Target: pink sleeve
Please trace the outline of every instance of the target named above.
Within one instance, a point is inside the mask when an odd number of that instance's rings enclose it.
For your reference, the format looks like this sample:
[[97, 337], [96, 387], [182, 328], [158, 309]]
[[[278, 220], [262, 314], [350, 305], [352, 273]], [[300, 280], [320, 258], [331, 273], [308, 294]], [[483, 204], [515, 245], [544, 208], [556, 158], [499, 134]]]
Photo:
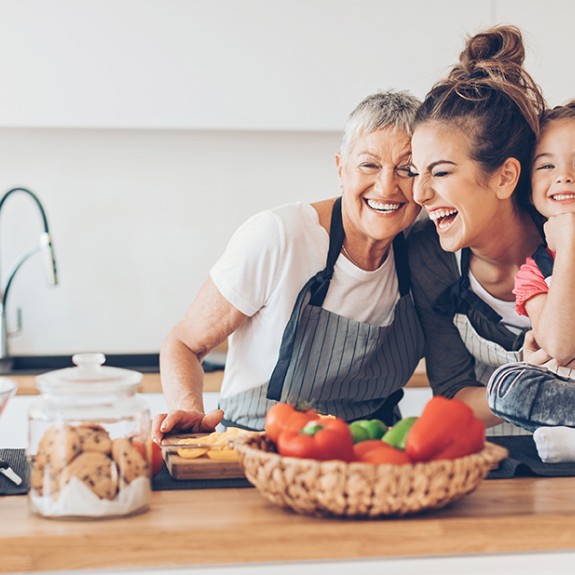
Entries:
[[537, 295], [544, 293], [548, 293], [549, 288], [542, 274], [532, 257], [528, 257], [524, 265], [522, 265], [515, 278], [515, 286], [513, 292], [516, 297], [516, 310], [518, 314], [527, 316], [524, 305], [526, 301]]

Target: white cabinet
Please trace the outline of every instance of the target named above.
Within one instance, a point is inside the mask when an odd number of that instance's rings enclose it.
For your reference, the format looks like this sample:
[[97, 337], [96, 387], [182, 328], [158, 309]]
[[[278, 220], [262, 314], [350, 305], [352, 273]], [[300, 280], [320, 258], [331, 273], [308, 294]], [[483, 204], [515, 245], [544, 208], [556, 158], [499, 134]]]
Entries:
[[0, 127], [109, 127], [274, 130], [342, 130], [342, 120], [361, 98], [377, 89], [407, 88], [421, 98], [437, 78], [456, 60], [466, 34], [490, 24], [493, 1], [417, 0], [227, 0], [0, 0]]

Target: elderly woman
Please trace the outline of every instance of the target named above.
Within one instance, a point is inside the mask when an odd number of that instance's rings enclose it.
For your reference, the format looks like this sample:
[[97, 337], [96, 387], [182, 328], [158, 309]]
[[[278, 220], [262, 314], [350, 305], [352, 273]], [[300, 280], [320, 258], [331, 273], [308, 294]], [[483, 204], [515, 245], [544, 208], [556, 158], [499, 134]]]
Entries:
[[[266, 411], [277, 402], [304, 402], [317, 410], [349, 420], [375, 416], [391, 424], [398, 416], [397, 403], [423, 352], [423, 337], [411, 298], [404, 232], [414, 221], [420, 209], [412, 199], [411, 160], [411, 127], [419, 101], [403, 91], [374, 94], [361, 102], [349, 117], [336, 163], [342, 197], [311, 203], [294, 203], [257, 214], [238, 229], [185, 316], [169, 333], [161, 350], [161, 377], [169, 413], [155, 416], [152, 433], [157, 442], [165, 432], [177, 431], [210, 431], [219, 423], [258, 430], [263, 429]], [[218, 409], [205, 414], [202, 401], [203, 373], [200, 362], [204, 356], [229, 336], [229, 349]]]

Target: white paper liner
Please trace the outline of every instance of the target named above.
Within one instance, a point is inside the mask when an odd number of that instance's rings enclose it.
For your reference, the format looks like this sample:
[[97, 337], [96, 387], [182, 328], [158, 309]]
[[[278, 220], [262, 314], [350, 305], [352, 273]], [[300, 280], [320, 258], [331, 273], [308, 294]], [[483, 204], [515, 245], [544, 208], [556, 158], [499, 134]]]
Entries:
[[115, 500], [101, 499], [83, 482], [74, 476], [60, 492], [57, 498], [49, 496], [40, 496], [31, 491], [30, 499], [33, 510], [46, 517], [88, 517], [95, 518], [127, 515], [148, 506], [151, 493], [151, 483], [149, 477], [138, 477], [128, 484], [121, 486]]

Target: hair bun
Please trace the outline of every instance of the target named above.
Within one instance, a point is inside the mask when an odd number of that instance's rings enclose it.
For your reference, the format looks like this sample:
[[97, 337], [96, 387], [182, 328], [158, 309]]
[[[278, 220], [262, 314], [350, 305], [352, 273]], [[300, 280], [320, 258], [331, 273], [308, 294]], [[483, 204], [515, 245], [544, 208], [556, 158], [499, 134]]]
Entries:
[[525, 57], [525, 50], [521, 32], [516, 26], [496, 26], [474, 36], [468, 39], [466, 45], [459, 58], [459, 66], [455, 67], [454, 76], [460, 81], [466, 78], [473, 80], [488, 78], [506, 78], [513, 82], [519, 82], [522, 75], [522, 67]]
[[523, 65], [525, 58], [525, 52], [521, 30], [514, 26], [497, 26], [470, 38], [460, 56], [460, 61], [461, 65], [472, 73], [475, 68], [482, 68], [488, 63], [502, 62], [514, 64], [518, 66]]

